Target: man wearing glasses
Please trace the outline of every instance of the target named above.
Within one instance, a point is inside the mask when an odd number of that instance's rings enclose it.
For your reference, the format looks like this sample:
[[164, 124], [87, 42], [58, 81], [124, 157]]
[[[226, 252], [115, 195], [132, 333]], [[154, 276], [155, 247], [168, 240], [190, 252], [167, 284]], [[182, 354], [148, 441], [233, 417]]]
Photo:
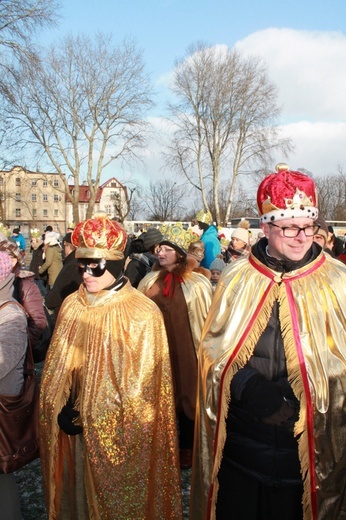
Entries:
[[258, 187], [257, 200], [264, 237], [254, 245], [249, 257], [233, 263], [223, 271], [205, 325], [200, 346], [196, 436], [191, 496], [191, 519], [288, 520], [346, 519], [346, 401], [346, 267], [325, 253], [313, 239], [319, 228], [315, 223], [318, 216], [316, 189], [313, 180], [300, 172], [289, 171], [288, 165], [279, 164], [276, 173], [267, 176]]

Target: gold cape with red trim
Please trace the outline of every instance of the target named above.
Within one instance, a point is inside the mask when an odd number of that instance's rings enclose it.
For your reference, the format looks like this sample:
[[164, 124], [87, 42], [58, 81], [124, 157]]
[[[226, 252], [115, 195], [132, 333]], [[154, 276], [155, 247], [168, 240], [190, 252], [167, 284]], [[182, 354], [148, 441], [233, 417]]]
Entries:
[[263, 265], [251, 254], [249, 258], [237, 261], [224, 270], [218, 284], [202, 335], [199, 357], [199, 378], [196, 414], [194, 464], [192, 477], [190, 515], [191, 520], [215, 519], [218, 485], [217, 477], [226, 437], [226, 419], [230, 398], [230, 383], [234, 374], [247, 363], [252, 354], [260, 336], [265, 329], [275, 300], [279, 300], [279, 315], [290, 384], [300, 404], [300, 414], [295, 426], [295, 435], [299, 437], [299, 457], [304, 485], [303, 506], [305, 520], [326, 520], [346, 518], [346, 292], [346, 266], [322, 252], [316, 260], [300, 269], [281, 276]]
[[[47, 514], [50, 520], [60, 518], [73, 520], [82, 519], [182, 519], [181, 493], [175, 415], [169, 354], [165, 329], [161, 312], [153, 302], [131, 287], [129, 282], [119, 291], [101, 291], [96, 294], [87, 293], [83, 285], [64, 301], [44, 366], [40, 397], [41, 459]], [[58, 428], [57, 416], [70, 397], [79, 413], [84, 433], [69, 437]]]

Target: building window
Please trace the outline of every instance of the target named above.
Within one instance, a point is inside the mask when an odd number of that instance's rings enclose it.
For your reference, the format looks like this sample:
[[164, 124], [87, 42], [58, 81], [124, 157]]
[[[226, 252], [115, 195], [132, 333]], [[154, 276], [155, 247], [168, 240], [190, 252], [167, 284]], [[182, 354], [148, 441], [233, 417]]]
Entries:
[[37, 195], [36, 194], [32, 194], [31, 197], [32, 202], [36, 202], [37, 200]]
[[48, 185], [48, 181], [47, 180], [43, 180], [43, 187], [47, 187]]
[[54, 195], [54, 202], [58, 202], [59, 200], [59, 195], [55, 194]]
[[20, 202], [21, 200], [21, 194], [20, 193], [16, 193], [15, 196], [15, 200]]
[[112, 206], [110, 205], [106, 205], [105, 208], [105, 212], [109, 215], [113, 214], [112, 213]]
[[37, 209], [33, 209], [32, 212], [33, 217], [36, 217], [37, 215]]
[[35, 187], [37, 186], [37, 180], [32, 180], [32, 186]]
[[54, 210], [54, 217], [58, 217], [59, 215], [59, 210], [55, 209]]
[[117, 187], [117, 183], [114, 181], [111, 182], [111, 187]]
[[58, 187], [59, 185], [59, 183], [57, 179], [55, 179], [53, 185], [55, 186], [53, 187]]
[[20, 178], [16, 178], [15, 183], [16, 186], [21, 186], [21, 179]]
[[43, 202], [48, 202], [48, 195], [47, 194], [43, 194]]
[[45, 209], [43, 211], [43, 217], [48, 217], [48, 211], [49, 210]]
[[19, 208], [18, 207], [15, 211], [16, 217], [21, 217], [21, 209]]

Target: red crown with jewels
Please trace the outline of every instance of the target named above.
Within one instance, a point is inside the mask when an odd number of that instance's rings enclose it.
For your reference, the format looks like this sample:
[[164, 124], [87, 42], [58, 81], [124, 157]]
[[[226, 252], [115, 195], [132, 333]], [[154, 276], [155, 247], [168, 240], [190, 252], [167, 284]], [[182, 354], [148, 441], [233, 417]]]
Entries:
[[290, 171], [288, 165], [284, 164], [277, 164], [276, 169], [277, 173], [273, 173], [267, 176], [261, 183], [258, 189], [257, 196], [257, 203], [262, 224], [263, 223], [292, 218], [306, 217], [315, 220], [318, 216], [316, 187], [313, 180], [303, 173], [296, 171]]

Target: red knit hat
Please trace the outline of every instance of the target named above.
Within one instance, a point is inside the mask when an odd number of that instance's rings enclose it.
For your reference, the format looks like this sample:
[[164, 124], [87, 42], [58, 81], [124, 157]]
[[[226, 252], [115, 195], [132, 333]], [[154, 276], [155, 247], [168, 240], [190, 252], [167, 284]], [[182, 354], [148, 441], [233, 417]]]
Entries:
[[290, 171], [288, 165], [281, 163], [276, 166], [277, 173], [273, 173], [267, 176], [261, 183], [258, 189], [257, 196], [257, 203], [262, 223], [271, 222], [291, 218], [307, 217], [316, 220], [318, 216], [316, 187], [313, 180], [303, 173], [295, 171]]
[[4, 280], [11, 274], [12, 270], [12, 263], [11, 258], [7, 253], [0, 251], [0, 281]]

